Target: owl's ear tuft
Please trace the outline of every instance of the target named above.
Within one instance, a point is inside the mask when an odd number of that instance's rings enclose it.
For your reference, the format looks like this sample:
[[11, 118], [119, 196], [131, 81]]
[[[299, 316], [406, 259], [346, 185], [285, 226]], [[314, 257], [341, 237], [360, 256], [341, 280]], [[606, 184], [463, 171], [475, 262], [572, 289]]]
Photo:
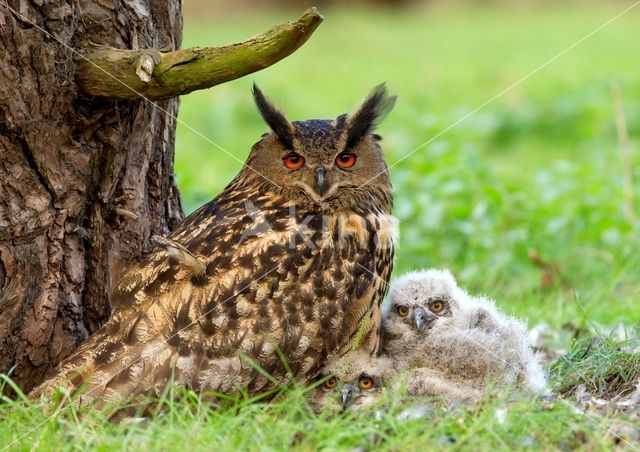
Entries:
[[349, 117], [347, 123], [347, 147], [352, 147], [367, 135], [373, 131], [382, 119], [390, 112], [394, 105], [396, 100], [396, 96], [389, 96], [384, 83], [375, 87], [365, 100], [358, 110]]
[[281, 142], [289, 149], [293, 149], [293, 127], [282, 112], [269, 101], [254, 82], [252, 91], [255, 103], [262, 117]]

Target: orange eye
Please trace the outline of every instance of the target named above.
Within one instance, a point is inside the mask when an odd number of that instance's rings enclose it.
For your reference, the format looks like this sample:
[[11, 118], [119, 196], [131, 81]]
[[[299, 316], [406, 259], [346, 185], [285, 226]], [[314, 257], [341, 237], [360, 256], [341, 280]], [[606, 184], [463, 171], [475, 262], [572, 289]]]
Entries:
[[350, 168], [354, 166], [356, 162], [356, 155], [352, 153], [344, 151], [337, 156], [335, 161], [337, 166], [341, 168]]
[[397, 314], [401, 317], [406, 317], [409, 313], [409, 308], [406, 306], [398, 306], [396, 309]]
[[443, 301], [439, 300], [438, 300], [431, 302], [429, 307], [432, 312], [437, 314], [443, 310], [445, 306]]
[[331, 377], [323, 383], [323, 388], [329, 390], [330, 390], [334, 389], [337, 385], [337, 380], [335, 377]]
[[364, 390], [371, 389], [374, 385], [374, 380], [370, 377], [366, 375], [364, 375], [359, 378], [358, 383], [359, 388]]
[[283, 159], [284, 165], [289, 169], [296, 169], [300, 168], [304, 165], [305, 161], [304, 157], [294, 152], [289, 153], [291, 154], [286, 155]]

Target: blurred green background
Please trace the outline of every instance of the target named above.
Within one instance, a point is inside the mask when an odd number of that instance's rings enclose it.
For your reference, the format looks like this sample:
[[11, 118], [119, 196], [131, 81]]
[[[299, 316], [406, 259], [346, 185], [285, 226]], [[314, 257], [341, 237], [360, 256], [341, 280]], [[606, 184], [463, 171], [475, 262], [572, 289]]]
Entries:
[[[400, 100], [380, 129], [395, 191], [395, 213], [401, 221], [401, 240], [397, 255], [396, 275], [410, 269], [433, 266], [450, 267], [465, 288], [494, 297], [507, 312], [529, 317], [530, 323], [627, 325], [640, 323], [640, 246], [638, 242], [640, 163], [636, 144], [640, 135], [640, 5], [583, 41], [577, 42], [634, 3], [629, 1], [585, 2], [448, 2], [410, 3], [390, 1], [382, 4], [330, 2], [319, 7], [326, 20], [302, 48], [276, 65], [250, 76], [181, 98], [175, 169], [187, 213], [214, 197], [234, 176], [241, 164], [193, 131], [196, 130], [243, 162], [251, 146], [266, 129], [252, 103], [250, 88], [254, 81], [294, 119], [331, 118], [354, 109], [371, 88], [384, 80]], [[296, 18], [308, 5], [303, 2], [202, 2], [187, 0], [184, 6], [184, 47], [222, 44], [242, 40], [277, 23]], [[624, 162], [615, 124], [611, 86], [619, 84], [630, 140], [631, 162]], [[635, 200], [624, 196], [623, 185], [633, 176]]]

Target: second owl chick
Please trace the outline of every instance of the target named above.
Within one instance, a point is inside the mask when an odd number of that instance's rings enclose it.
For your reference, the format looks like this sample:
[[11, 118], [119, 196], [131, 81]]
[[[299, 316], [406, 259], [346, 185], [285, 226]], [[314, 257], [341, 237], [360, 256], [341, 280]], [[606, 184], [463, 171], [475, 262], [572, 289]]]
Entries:
[[407, 274], [392, 284], [383, 315], [382, 330], [382, 345], [384, 353], [393, 359], [396, 367], [404, 369], [413, 369], [409, 391], [417, 395], [430, 395], [477, 400], [491, 387], [510, 385], [523, 392], [533, 394], [542, 394], [548, 392], [544, 373], [529, 344], [527, 328], [523, 322], [499, 312], [491, 300], [470, 296], [458, 287], [450, 272], [432, 269]]
[[310, 391], [307, 398], [311, 406], [316, 413], [325, 412], [333, 413], [349, 409], [360, 409], [372, 404], [380, 397], [382, 390], [396, 375], [392, 365], [392, 361], [384, 357], [373, 357], [368, 353], [361, 350], [356, 350], [336, 359], [332, 360], [324, 367], [320, 376], [322, 382], [315, 388]]
[[434, 406], [452, 400], [465, 402], [479, 399], [482, 395], [481, 391], [469, 384], [451, 381], [442, 373], [434, 369], [422, 367], [405, 369], [401, 373], [396, 370], [394, 361], [387, 356], [373, 357], [361, 351], [354, 351], [342, 357], [329, 361], [319, 376], [320, 383], [308, 392], [307, 399], [315, 412], [333, 414], [348, 410], [358, 410], [372, 406], [383, 395], [383, 388], [387, 387], [392, 391], [404, 391], [411, 396], [441, 396], [429, 402]]

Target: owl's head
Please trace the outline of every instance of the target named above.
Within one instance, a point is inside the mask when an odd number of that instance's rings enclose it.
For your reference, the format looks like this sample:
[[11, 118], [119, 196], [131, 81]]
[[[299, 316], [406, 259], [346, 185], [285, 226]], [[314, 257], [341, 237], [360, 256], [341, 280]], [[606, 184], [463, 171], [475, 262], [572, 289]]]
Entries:
[[396, 98], [388, 95], [384, 84], [375, 88], [360, 107], [351, 115], [343, 114], [332, 120], [289, 121], [282, 112], [271, 103], [254, 84], [253, 93], [255, 102], [263, 118], [272, 130], [254, 145], [247, 161], [247, 166], [264, 175], [274, 186], [269, 189], [282, 192], [292, 199], [317, 205], [336, 207], [357, 207], [367, 201], [380, 204], [380, 210], [389, 210], [391, 202], [391, 188], [386, 165], [379, 142], [380, 136], [373, 133], [377, 124], [393, 107]]
[[331, 413], [353, 409], [361, 409], [374, 403], [382, 395], [382, 389], [394, 375], [390, 361], [383, 357], [373, 357], [362, 351], [353, 351], [340, 358], [330, 361], [324, 368], [319, 377], [320, 381], [319, 386], [310, 391], [308, 399], [315, 412], [327, 412]]
[[405, 341], [418, 338], [440, 329], [452, 328], [457, 315], [463, 307], [466, 294], [457, 285], [451, 273], [447, 270], [430, 269], [425, 271], [411, 272], [404, 275], [391, 284], [388, 298], [383, 309], [383, 319], [382, 324], [383, 336], [387, 341], [401, 338]]

